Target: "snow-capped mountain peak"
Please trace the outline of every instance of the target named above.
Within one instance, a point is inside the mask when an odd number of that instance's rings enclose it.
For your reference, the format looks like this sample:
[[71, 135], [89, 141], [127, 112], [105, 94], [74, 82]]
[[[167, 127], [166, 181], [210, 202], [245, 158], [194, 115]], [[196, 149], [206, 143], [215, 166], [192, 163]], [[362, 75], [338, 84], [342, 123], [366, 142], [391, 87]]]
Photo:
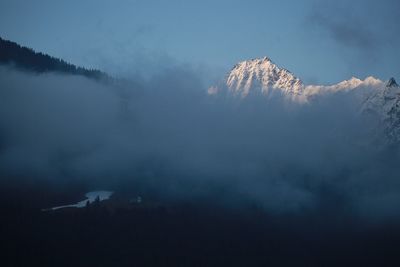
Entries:
[[236, 95], [239, 95], [244, 98], [250, 94], [256, 94], [269, 95], [276, 90], [278, 90], [286, 96], [291, 96], [300, 95], [302, 92], [304, 87], [302, 81], [293, 75], [292, 73], [285, 69], [278, 67], [269, 57], [264, 57], [243, 61], [235, 65], [233, 69], [227, 74], [226, 85], [228, 87], [229, 91]]
[[[215, 95], [220, 93], [222, 88], [227, 88], [229, 95], [237, 96], [244, 98], [250, 95], [256, 95], [267, 96], [280, 95], [293, 101], [305, 103], [310, 101], [321, 95], [332, 94], [340, 92], [348, 92], [354, 95], [363, 102], [366, 98], [380, 90], [374, 90], [384, 87], [384, 82], [374, 77], [370, 76], [363, 80], [353, 76], [349, 80], [345, 80], [336, 84], [328, 85], [306, 85], [289, 71], [276, 65], [269, 57], [262, 57], [243, 61], [236, 64], [227, 75], [222, 86], [213, 86], [208, 89], [208, 95]], [[393, 78], [388, 81], [388, 87], [396, 87], [397, 83]]]

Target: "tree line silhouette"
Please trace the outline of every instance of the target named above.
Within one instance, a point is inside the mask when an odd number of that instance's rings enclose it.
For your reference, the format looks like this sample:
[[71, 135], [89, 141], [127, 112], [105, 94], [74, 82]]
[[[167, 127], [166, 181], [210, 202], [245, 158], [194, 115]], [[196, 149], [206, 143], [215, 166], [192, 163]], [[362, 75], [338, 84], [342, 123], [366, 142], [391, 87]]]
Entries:
[[69, 208], [52, 211], [42, 211], [42, 207], [49, 207], [78, 200], [86, 190], [85, 185], [42, 181], [35, 181], [30, 184], [21, 180], [1, 178], [0, 183], [0, 235], [3, 246], [0, 261], [0, 266], [63, 266], [67, 267], [112, 266], [240, 266], [400, 266], [399, 246], [400, 228], [399, 224], [364, 226], [359, 221], [332, 214], [328, 211], [316, 214], [268, 214], [258, 207], [252, 205], [241, 208], [218, 205], [211, 196], [201, 200], [186, 200], [182, 202], [161, 202], [156, 198], [157, 205], [151, 206], [152, 194], [148, 192], [145, 195], [148, 203], [127, 203], [122, 193], [117, 193], [109, 200], [90, 203], [84, 208]]
[[39, 73], [52, 72], [58, 72], [76, 75], [82, 75], [89, 78], [100, 79], [107, 78], [107, 74], [101, 71], [94, 69], [88, 69], [68, 63], [61, 59], [50, 56], [41, 52], [37, 52], [30, 48], [21, 46], [14, 42], [0, 38], [0, 65], [10, 65], [19, 69], [31, 71]]

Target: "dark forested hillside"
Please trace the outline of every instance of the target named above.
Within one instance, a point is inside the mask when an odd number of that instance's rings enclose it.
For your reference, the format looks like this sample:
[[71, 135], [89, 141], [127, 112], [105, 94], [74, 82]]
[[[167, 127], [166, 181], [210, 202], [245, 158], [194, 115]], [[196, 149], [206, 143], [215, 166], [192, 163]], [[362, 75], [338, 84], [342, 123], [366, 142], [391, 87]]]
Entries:
[[105, 73], [98, 70], [88, 69], [82, 68], [66, 62], [64, 60], [52, 57], [48, 55], [34, 51], [33, 49], [21, 46], [14, 42], [5, 40], [0, 37], [0, 65], [10, 65], [16, 68], [40, 73], [49, 72], [58, 72], [76, 75], [82, 75], [91, 78], [99, 79], [108, 77]]
[[253, 205], [233, 209], [219, 205], [210, 205], [206, 199], [202, 201], [162, 202], [157, 197], [154, 202], [148, 193], [141, 204], [129, 202], [118, 191], [110, 200], [91, 204], [82, 209], [70, 208], [53, 211], [41, 211], [43, 207], [83, 200], [79, 196], [79, 192], [84, 192], [85, 186], [71, 183], [62, 185], [39, 183], [28, 185], [21, 183], [13, 185], [9, 182], [4, 183], [0, 182], [0, 234], [3, 245], [0, 266], [67, 266], [119, 266], [274, 266], [399, 266], [400, 258], [399, 253], [400, 225], [360, 225], [357, 220], [352, 220], [341, 215], [327, 213], [300, 215], [291, 214], [270, 215], [258, 207]]

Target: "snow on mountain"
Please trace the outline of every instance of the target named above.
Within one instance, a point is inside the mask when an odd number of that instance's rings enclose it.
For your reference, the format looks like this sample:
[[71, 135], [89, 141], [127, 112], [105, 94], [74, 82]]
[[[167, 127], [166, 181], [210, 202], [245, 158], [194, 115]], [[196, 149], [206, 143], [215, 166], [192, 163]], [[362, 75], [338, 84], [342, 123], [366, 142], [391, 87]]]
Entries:
[[400, 87], [396, 82], [394, 78], [391, 78], [384, 87], [377, 90], [371, 94], [367, 97], [362, 105], [361, 110], [363, 114], [372, 116], [379, 121], [390, 143], [398, 143], [400, 140]]
[[339, 83], [332, 85], [308, 85], [305, 87], [304, 94], [307, 96], [313, 96], [321, 94], [330, 93], [343, 92], [347, 92], [359, 88], [364, 88], [369, 89], [367, 93], [371, 93], [372, 89], [381, 87], [384, 83], [380, 80], [370, 76], [364, 80], [354, 77], [348, 80], [345, 80]]
[[303, 92], [304, 86], [301, 80], [295, 77], [292, 73], [285, 69], [276, 66], [269, 58], [265, 57], [264, 58], [248, 60], [236, 64], [227, 76], [226, 85], [229, 91], [234, 95], [238, 95], [243, 98], [251, 94], [260, 94], [268, 96], [274, 93], [274, 91], [279, 91], [286, 96], [294, 96], [301, 95]]
[[400, 98], [400, 88], [397, 84], [394, 78], [391, 78], [384, 87], [380, 88], [368, 96], [365, 100], [362, 107], [363, 111], [368, 112], [373, 112], [384, 116], [388, 116], [389, 112], [393, 109]]

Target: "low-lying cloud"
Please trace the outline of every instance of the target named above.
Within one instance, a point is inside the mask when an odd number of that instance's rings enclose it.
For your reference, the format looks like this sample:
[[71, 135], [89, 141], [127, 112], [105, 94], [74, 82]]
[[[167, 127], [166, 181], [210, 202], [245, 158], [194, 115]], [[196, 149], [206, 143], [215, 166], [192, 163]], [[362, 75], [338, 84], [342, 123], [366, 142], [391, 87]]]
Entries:
[[399, 156], [396, 149], [388, 150], [372, 144], [371, 137], [366, 130], [369, 122], [361, 119], [350, 95], [337, 93], [326, 96], [312, 104], [288, 103], [278, 97], [267, 101], [261, 98], [238, 100], [221, 96], [209, 96], [203, 79], [185, 67], [164, 70], [150, 79], [139, 79], [108, 84], [94, 81], [81, 77], [56, 74], [34, 75], [4, 68], [0, 68], [0, 173], [2, 177], [28, 177], [32, 179], [81, 179], [95, 184], [100, 181], [112, 184], [121, 181], [132, 181], [172, 198], [186, 199], [218, 192], [218, 198], [227, 203], [235, 204], [245, 201], [254, 202], [271, 212], [291, 212], [306, 209], [323, 209], [332, 208], [375, 216], [375, 211], [381, 212], [380, 217], [391, 216], [399, 212], [395, 204], [400, 188], [397, 177]]

